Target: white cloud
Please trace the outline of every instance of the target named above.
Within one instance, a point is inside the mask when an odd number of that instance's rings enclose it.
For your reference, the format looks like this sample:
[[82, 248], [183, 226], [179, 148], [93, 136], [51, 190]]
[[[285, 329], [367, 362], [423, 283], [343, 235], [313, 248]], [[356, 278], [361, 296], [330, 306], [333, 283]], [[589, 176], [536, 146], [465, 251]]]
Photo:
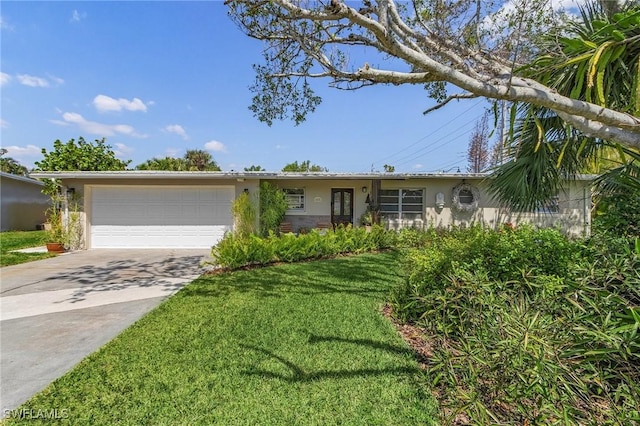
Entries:
[[122, 143], [115, 143], [114, 145], [115, 149], [114, 152], [117, 156], [122, 157], [126, 154], [130, 153], [134, 151], [134, 149]]
[[10, 24], [6, 21], [4, 17], [0, 16], [0, 29], [9, 31], [13, 31], [14, 30], [14, 26]]
[[181, 151], [182, 150], [175, 148], [167, 148], [165, 152], [167, 156], [174, 158], [178, 158], [180, 156], [178, 155]]
[[414, 166], [413, 164], [413, 169], [418, 170], [418, 169], [422, 169], [424, 167], [423, 164], [415, 164]]
[[56, 120], [52, 120], [53, 123], [62, 125], [73, 124], [77, 125], [80, 130], [87, 133], [98, 135], [103, 137], [118, 134], [140, 138], [146, 138], [148, 135], [137, 133], [132, 126], [123, 124], [105, 124], [87, 120], [78, 113], [68, 112], [62, 113], [63, 122]]
[[29, 169], [34, 168], [34, 161], [38, 160], [42, 158], [41, 148], [30, 144], [26, 146], [4, 146], [3, 148], [7, 150], [6, 156], [12, 158]]
[[25, 147], [17, 146], [7, 146], [3, 147], [7, 150], [7, 155], [15, 159], [20, 159], [26, 157], [36, 157], [41, 155], [41, 148], [30, 144]]
[[64, 82], [65, 81], [61, 78], [51, 75], [47, 74], [49, 75], [47, 75], [50, 80], [57, 85], [62, 85]]
[[0, 85], [2, 85], [2, 86], [10, 82], [11, 78], [12, 77], [8, 74], [3, 72], [0, 72]]
[[[19, 83], [31, 87], [35, 87], [46, 88], [54, 86], [58, 86], [64, 83], [64, 80], [58, 77], [48, 74], [47, 78], [35, 76], [27, 74], [17, 74], [16, 77]], [[3, 75], [2, 78], [2, 83], [8, 82], [11, 77]]]
[[101, 94], [94, 97], [93, 103], [96, 109], [101, 112], [126, 110], [131, 111], [141, 111], [146, 112], [147, 110], [145, 103], [138, 98], [133, 98], [133, 100], [129, 100], [122, 98], [117, 99]]
[[16, 77], [21, 84], [32, 87], [48, 87], [51, 85], [47, 79], [26, 74], [18, 74]]
[[86, 12], [82, 12], [82, 13], [77, 10], [73, 10], [72, 15], [70, 19], [70, 22], [78, 22], [87, 17], [87, 16]]
[[285, 148], [285, 146], [278, 144], [274, 147], [278, 150], [283, 149]]
[[218, 141], [213, 140], [209, 142], [207, 142], [204, 146], [204, 148], [209, 151], [220, 152], [226, 152], [226, 148], [224, 144]]
[[5, 120], [4, 119], [0, 119], [0, 128], [8, 128], [10, 123]]
[[177, 124], [172, 124], [174, 125], [168, 125], [163, 129], [168, 132], [176, 134], [180, 136], [185, 140], [186, 140], [190, 139], [185, 130], [181, 125]]

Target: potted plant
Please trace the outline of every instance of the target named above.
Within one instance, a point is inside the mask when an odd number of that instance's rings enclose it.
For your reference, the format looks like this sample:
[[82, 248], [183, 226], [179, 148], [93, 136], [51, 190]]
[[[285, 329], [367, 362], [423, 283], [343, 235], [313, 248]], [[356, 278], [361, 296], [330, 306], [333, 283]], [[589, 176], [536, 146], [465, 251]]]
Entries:
[[[58, 194], [51, 196], [51, 205], [46, 214], [47, 218], [47, 223], [45, 227], [47, 239], [46, 245], [49, 252], [61, 253], [67, 250], [75, 250], [83, 247], [83, 231], [81, 221], [81, 214], [79, 210], [79, 203], [75, 196], [65, 198]], [[66, 205], [66, 218], [63, 213], [62, 209], [62, 205]]]
[[47, 229], [46, 234], [47, 238], [46, 247], [49, 252], [60, 253], [65, 251], [64, 249], [65, 233], [64, 224], [62, 218], [62, 213], [57, 202], [53, 201], [51, 206], [47, 211], [47, 222], [48, 226], [44, 229]]

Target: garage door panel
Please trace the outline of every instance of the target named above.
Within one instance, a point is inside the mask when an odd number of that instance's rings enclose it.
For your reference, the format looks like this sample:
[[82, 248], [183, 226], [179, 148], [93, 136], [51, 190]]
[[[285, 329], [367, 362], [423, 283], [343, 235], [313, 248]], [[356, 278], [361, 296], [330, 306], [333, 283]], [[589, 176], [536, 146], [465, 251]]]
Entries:
[[231, 187], [126, 187], [96, 187], [92, 188], [91, 247], [114, 248], [205, 248], [210, 247], [222, 238], [225, 232], [232, 230], [233, 220], [231, 213], [231, 205], [235, 195], [235, 189]]

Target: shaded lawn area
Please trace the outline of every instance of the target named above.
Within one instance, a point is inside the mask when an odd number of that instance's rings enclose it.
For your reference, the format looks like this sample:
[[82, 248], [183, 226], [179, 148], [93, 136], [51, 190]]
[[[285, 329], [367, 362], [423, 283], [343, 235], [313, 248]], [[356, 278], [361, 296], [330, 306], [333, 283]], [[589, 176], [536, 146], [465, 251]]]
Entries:
[[436, 407], [414, 355], [380, 311], [390, 288], [401, 278], [396, 274], [399, 254], [388, 252], [243, 271], [199, 278], [21, 407], [32, 410], [66, 409], [64, 424], [245, 424], [249, 425], [332, 424], [433, 424], [436, 417]]
[[46, 235], [46, 231], [7, 231], [0, 233], [0, 266], [6, 266], [29, 262], [55, 256], [54, 254], [44, 253], [11, 253], [12, 250], [41, 246], [45, 245]]

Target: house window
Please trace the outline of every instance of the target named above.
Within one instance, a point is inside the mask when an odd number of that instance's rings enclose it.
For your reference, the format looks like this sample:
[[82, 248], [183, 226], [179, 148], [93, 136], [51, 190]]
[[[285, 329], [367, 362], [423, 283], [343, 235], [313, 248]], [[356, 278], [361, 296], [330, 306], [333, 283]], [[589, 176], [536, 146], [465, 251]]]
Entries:
[[379, 194], [380, 209], [382, 214], [389, 219], [417, 220], [423, 218], [424, 203], [423, 198], [423, 189], [382, 189]]
[[305, 207], [305, 192], [304, 188], [284, 188], [283, 191], [285, 194], [287, 201], [289, 210], [298, 211], [304, 211]]
[[560, 211], [559, 200], [559, 196], [554, 196], [547, 201], [540, 204], [534, 211], [536, 213], [546, 213], [544, 214], [559, 213]]

